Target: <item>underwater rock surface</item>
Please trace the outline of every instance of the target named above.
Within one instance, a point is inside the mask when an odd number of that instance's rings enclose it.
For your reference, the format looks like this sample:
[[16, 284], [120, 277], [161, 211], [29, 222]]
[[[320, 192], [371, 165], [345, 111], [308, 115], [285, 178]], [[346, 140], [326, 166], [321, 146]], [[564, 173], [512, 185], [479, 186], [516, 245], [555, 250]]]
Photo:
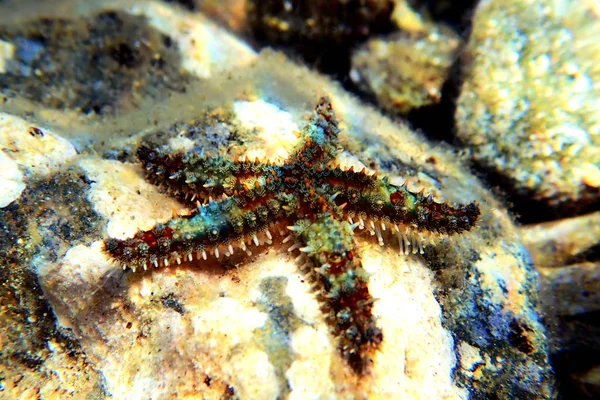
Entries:
[[575, 7], [568, 0], [522, 0], [506, 1], [483, 0], [478, 5], [473, 22], [473, 27], [464, 56], [464, 82], [458, 102], [456, 117], [458, 137], [473, 150], [474, 158], [488, 168], [509, 179], [515, 190], [552, 206], [577, 210], [600, 200], [600, 117], [598, 113], [600, 82], [600, 43], [592, 38], [600, 36], [600, 21], [597, 1], [582, 1]]
[[[83, 113], [104, 113], [128, 107], [128, 103], [138, 101], [143, 95], [158, 99], [169, 91], [183, 91], [188, 78], [182, 70], [176, 45], [170, 37], [153, 29], [140, 17], [121, 12], [106, 11], [89, 17], [68, 19], [39, 19], [35, 23], [4, 26], [0, 32], [0, 39], [13, 45], [13, 56], [5, 65], [5, 72], [0, 75], [0, 90], [11, 96], [18, 94], [32, 100], [54, 108], [69, 108], [78, 110]], [[73, 68], [64, 68], [69, 64]]]
[[[4, 134], [2, 148], [11, 143], [16, 149], [4, 155], [19, 167], [25, 189], [0, 210], [3, 232], [0, 251], [2, 271], [20, 272], [28, 282], [39, 282], [49, 314], [40, 344], [52, 350], [40, 353], [36, 367], [20, 362], [11, 370], [61, 372], [50, 360], [64, 355], [63, 347], [52, 345], [58, 338], [74, 346], [81, 371], [58, 385], [74, 397], [153, 398], [185, 397], [208, 398], [487, 398], [491, 397], [554, 398], [554, 382], [547, 355], [547, 340], [538, 315], [535, 272], [506, 210], [462, 165], [451, 148], [435, 146], [403, 124], [389, 120], [351, 96], [332, 81], [268, 50], [257, 54], [198, 14], [191, 14], [161, 3], [140, 2], [117, 12], [132, 13], [169, 33], [175, 43], [190, 43], [190, 32], [195, 32], [197, 53], [178, 46], [180, 61], [190, 76], [185, 92], [123, 109], [120, 115], [83, 115], [37, 104], [34, 115], [25, 113], [33, 107], [15, 94], [6, 104], [6, 132], [25, 133], [27, 140], [15, 140]], [[384, 335], [380, 349], [372, 355], [367, 372], [359, 376], [342, 358], [315, 295], [277, 231], [271, 244], [252, 245], [252, 255], [208, 260], [135, 272], [121, 270], [102, 250], [104, 238], [125, 239], [189, 210], [147, 181], [134, 155], [140, 144], [153, 143], [170, 152], [208, 152], [231, 160], [260, 157], [280, 164], [298, 144], [299, 135], [320, 96], [328, 95], [340, 123], [340, 150], [335, 162], [358, 170], [377, 171], [399, 185], [406, 181], [410, 190], [432, 194], [435, 201], [457, 203], [478, 202], [482, 217], [474, 229], [460, 237], [435, 236], [422, 255], [403, 255], [394, 242], [382, 247], [366, 228], [354, 234], [363, 268], [370, 274], [367, 287], [374, 298], [373, 313]], [[72, 151], [57, 164], [51, 155], [51, 174], [26, 165], [27, 155], [35, 153], [38, 139], [22, 129], [35, 121], [34, 125]], [[17, 373], [4, 374], [2, 384], [14, 398], [26, 393]], [[38, 220], [24, 232], [8, 222], [16, 216]], [[12, 332], [36, 322], [13, 319]], [[10, 286], [1, 296], [12, 297], [17, 291]], [[20, 291], [25, 300], [40, 293]], [[0, 363], [5, 368], [9, 359], [2, 353]], [[9, 338], [3, 328], [0, 340]], [[43, 215], [31, 214], [36, 206]]]
[[404, 114], [413, 109], [437, 103], [441, 100], [442, 86], [448, 77], [450, 67], [457, 57], [458, 50], [461, 40], [454, 32], [441, 26], [437, 27], [432, 24], [425, 24], [422, 31], [394, 34], [384, 38], [371, 39], [353, 54], [350, 77], [362, 89], [375, 95], [379, 104], [384, 108], [391, 111]]
[[576, 217], [520, 227], [520, 234], [531, 255], [533, 263], [540, 274], [540, 301], [549, 338], [549, 351], [565, 393], [581, 394], [592, 398], [600, 393], [600, 381], [596, 373], [600, 367], [600, 330], [595, 322], [600, 309], [600, 211]]

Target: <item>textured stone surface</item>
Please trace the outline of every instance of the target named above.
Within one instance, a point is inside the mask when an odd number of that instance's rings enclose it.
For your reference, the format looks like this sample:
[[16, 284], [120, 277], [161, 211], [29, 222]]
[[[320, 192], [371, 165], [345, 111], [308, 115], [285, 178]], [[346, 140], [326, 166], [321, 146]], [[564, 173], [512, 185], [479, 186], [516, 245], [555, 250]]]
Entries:
[[62, 162], [69, 160], [77, 154], [75, 148], [70, 142], [46, 129], [40, 127], [21, 118], [8, 114], [0, 113], [0, 183], [3, 189], [0, 195], [0, 208], [6, 206], [19, 197], [26, 186], [24, 182], [25, 176], [47, 176], [58, 168]]
[[586, 254], [600, 242], [600, 211], [582, 216], [548, 222], [523, 226], [520, 230], [520, 234], [530, 253], [533, 262], [536, 266], [544, 268], [554, 268], [574, 263], [583, 260]]
[[592, 398], [600, 393], [600, 383], [598, 377], [600, 346], [600, 331], [595, 321], [600, 310], [600, 212], [582, 216], [527, 226], [520, 228], [520, 234], [532, 257], [533, 262], [540, 275], [540, 300], [545, 321], [549, 331], [549, 350], [558, 375], [564, 386], [563, 390], [564, 396], [581, 396]]
[[[535, 274], [505, 210], [473, 176], [466, 172], [451, 149], [433, 146], [406, 126], [393, 122], [356, 100], [328, 79], [292, 63], [280, 54], [267, 50], [257, 56], [250, 51], [239, 53], [245, 46], [208, 24], [214, 52], [206, 51], [209, 76], [200, 68], [187, 69], [194, 77], [185, 93], [121, 117], [107, 116], [102, 125], [94, 121], [52, 111], [36, 113], [36, 118], [62, 127], [61, 132], [80, 152], [57, 165], [57, 190], [48, 192], [48, 186], [28, 185], [21, 197], [1, 211], [5, 221], [17, 216], [23, 221], [36, 203], [40, 213], [26, 232], [6, 223], [8, 251], [17, 267], [35, 274], [56, 318], [48, 326], [68, 335], [81, 350], [102, 390], [95, 392], [80, 381], [64, 381], [61, 389], [94, 397], [126, 398], [133, 392], [139, 397], [268, 398], [330, 397], [335, 398], [484, 398], [492, 396], [553, 398], [553, 378], [547, 362], [546, 339], [536, 311]], [[313, 291], [279, 237], [271, 244], [252, 248], [253, 254], [135, 273], [121, 271], [102, 253], [102, 237], [124, 238], [187, 210], [143, 179], [143, 174], [133, 155], [140, 143], [153, 141], [169, 150], [208, 152], [228, 157], [258, 156], [281, 160], [297, 145], [298, 135], [293, 132], [302, 126], [319, 96], [328, 95], [340, 120], [342, 150], [336, 159], [342, 164], [387, 174], [397, 185], [405, 181], [412, 190], [423, 189], [437, 200], [464, 203], [478, 199], [483, 214], [476, 229], [460, 238], [439, 237], [425, 249], [425, 255], [403, 256], [394, 244], [381, 248], [367, 231], [356, 235], [363, 267], [370, 273], [369, 290], [378, 300], [372, 307], [385, 338], [366, 375], [358, 377], [340, 356]], [[182, 29], [171, 34], [175, 42], [191, 31], [204, 32], [205, 19], [158, 3], [137, 3], [128, 10], [148, 16], [153, 25]], [[194, 53], [181, 53], [182, 65], [195, 58]], [[47, 208], [40, 199], [51, 194], [54, 201]], [[35, 170], [31, 176], [45, 183], [44, 176]], [[7, 106], [16, 113], [17, 101]]]
[[600, 74], [599, 66], [600, 45], [592, 38], [600, 36], [600, 21], [597, 1], [579, 1], [576, 6], [566, 0], [549, 0], [505, 1], [485, 0], [480, 3], [474, 16], [473, 27], [464, 57], [464, 80], [456, 111], [457, 132], [460, 139], [473, 150], [473, 157], [487, 167], [508, 178], [516, 191], [551, 204], [574, 208], [590, 204], [600, 199], [600, 120], [597, 111], [599, 106]]
[[[31, 106], [32, 113], [40, 114], [47, 108], [70, 112], [81, 118], [83, 114], [93, 118], [95, 114], [125, 114], [149, 103], [159, 102], [186, 91], [196, 78], [209, 78], [213, 71], [247, 63], [255, 56], [250, 47], [234, 38], [201, 14], [190, 15], [177, 8], [169, 7], [159, 2], [143, 4], [139, 2], [124, 2], [122, 6], [103, 8], [103, 2], [84, 2], [68, 0], [59, 3], [55, 8], [39, 9], [44, 17], [29, 15], [21, 17], [27, 23], [15, 24], [6, 18], [0, 19], [3, 27], [0, 31], [1, 48], [0, 61], [3, 71], [0, 75], [0, 92], [3, 100]], [[69, 11], [74, 14], [65, 19]]]
[[434, 104], [440, 101], [442, 86], [446, 80], [451, 66], [457, 56], [457, 51], [461, 41], [459, 37], [449, 29], [428, 24], [424, 24], [423, 30], [410, 33], [395, 34], [383, 39], [377, 38], [369, 40], [366, 44], [353, 54], [350, 76], [353, 81], [366, 91], [374, 94], [381, 106], [388, 110], [400, 113], [406, 113], [412, 109]]
[[[98, 240], [100, 229], [99, 220], [83, 196], [88, 186], [76, 171], [54, 173], [48, 176], [40, 174], [28, 181], [27, 187], [19, 197], [0, 211], [0, 398], [96, 398], [105, 396], [103, 378], [89, 361], [78, 342], [66, 331], [57, 326], [55, 316], [40, 286], [35, 267], [56, 261], [64, 256], [65, 252], [76, 243], [86, 243], [91, 239]], [[25, 154], [29, 146], [25, 144], [22, 149]]]
[[[144, 19], [129, 14], [109, 11], [87, 17], [68, 19], [41, 19], [14, 26], [6, 25], [0, 33], [0, 38], [13, 44], [14, 52], [4, 68], [6, 72], [0, 75], [0, 90], [10, 96], [19, 95], [53, 108], [74, 109], [86, 114], [114, 112], [121, 108], [126, 108], [144, 96], [158, 98], [165, 95], [170, 91], [182, 91], [188, 78], [181, 71], [178, 51], [174, 47], [171, 38], [150, 28]], [[68, 62], [73, 68], [63, 68]]]

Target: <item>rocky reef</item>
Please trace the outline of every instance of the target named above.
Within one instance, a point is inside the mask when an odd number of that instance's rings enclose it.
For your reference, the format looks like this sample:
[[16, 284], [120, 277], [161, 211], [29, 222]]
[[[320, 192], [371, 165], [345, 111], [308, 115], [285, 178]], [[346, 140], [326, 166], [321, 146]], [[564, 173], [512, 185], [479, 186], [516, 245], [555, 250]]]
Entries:
[[[597, 363], [583, 355], [598, 343], [581, 341], [581, 332], [596, 332], [588, 317], [597, 312], [597, 223], [593, 116], [581, 114], [593, 104], [593, 42], [577, 47], [570, 66], [549, 53], [546, 68], [532, 70], [544, 52], [512, 31], [524, 26], [553, 34], [527, 33], [560, 55], [568, 51], [555, 45], [569, 31], [576, 38], [595, 29], [598, 10], [588, 1], [575, 11], [553, 3], [541, 8], [482, 0], [474, 13], [472, 34], [461, 48], [463, 25], [444, 2], [312, 2], [62, 1], [32, 9], [8, 0], [0, 17], [0, 187], [0, 302], [0, 397], [15, 398], [427, 398], [555, 398], [561, 393], [595, 393]], [[540, 209], [570, 211], [562, 219], [521, 226], [482, 173], [493, 166], [495, 176], [512, 176], [502, 184], [532, 194]], [[433, 139], [452, 135], [418, 131], [412, 112], [435, 112], [451, 104], [452, 84], [458, 94], [456, 106], [442, 112], [455, 115], [456, 134], [464, 149]], [[299, 49], [318, 44], [318, 51], [337, 46], [347, 56], [355, 52], [353, 72], [346, 57], [330, 77], [302, 64], [327, 70]], [[508, 21], [499, 28], [507, 37], [490, 34], [491, 20]], [[546, 26], [534, 28], [526, 19], [542, 12]], [[547, 157], [530, 157], [530, 151], [557, 145]], [[527, 141], [535, 119], [540, 142]], [[373, 105], [359, 98], [361, 90], [371, 91]], [[281, 46], [285, 52], [259, 47], [268, 42]], [[463, 67], [461, 79], [452, 76], [456, 62]], [[519, 86], [506, 77], [513, 73], [524, 78]], [[576, 368], [569, 355], [586, 362]], [[537, 168], [553, 160], [554, 170]], [[508, 50], [518, 37], [523, 47]], [[504, 112], [524, 106], [523, 113]], [[585, 137], [589, 146], [576, 146]]]

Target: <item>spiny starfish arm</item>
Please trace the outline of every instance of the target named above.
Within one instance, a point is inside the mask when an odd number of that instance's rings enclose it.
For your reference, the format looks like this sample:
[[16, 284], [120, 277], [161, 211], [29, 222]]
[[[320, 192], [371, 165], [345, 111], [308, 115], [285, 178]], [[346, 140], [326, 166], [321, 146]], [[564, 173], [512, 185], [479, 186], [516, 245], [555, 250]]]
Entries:
[[205, 202], [211, 198], [218, 199], [225, 194], [232, 197], [236, 192], [246, 191], [253, 188], [257, 185], [265, 185], [268, 180], [276, 178], [275, 166], [255, 160], [251, 161], [228, 160], [221, 157], [215, 157], [203, 156], [192, 153], [186, 155], [182, 153], [174, 154], [164, 154], [157, 150], [141, 145], [136, 154], [144, 168], [147, 180], [159, 185], [169, 194], [178, 198], [186, 204], [195, 204], [196, 201]]
[[318, 215], [315, 221], [300, 220], [293, 228], [299, 247], [305, 258], [301, 270], [305, 273], [307, 280], [313, 282], [318, 291], [317, 298], [322, 304], [321, 308], [326, 313], [326, 320], [334, 336], [338, 338], [338, 347], [341, 354], [355, 372], [360, 375], [364, 374], [370, 356], [383, 340], [383, 334], [376, 324], [376, 319], [372, 313], [372, 306], [375, 300], [370, 294], [367, 286], [369, 275], [364, 269], [359, 259], [350, 224], [345, 221], [339, 221], [325, 213]]
[[344, 205], [343, 211], [346, 215], [369, 219], [382, 221], [423, 232], [440, 233], [452, 235], [471, 230], [475, 226], [480, 214], [480, 210], [476, 203], [462, 204], [452, 206], [447, 203], [438, 203], [430, 196], [424, 196], [422, 192], [412, 192], [404, 185], [397, 186], [388, 182], [386, 178], [379, 179], [372, 175], [368, 175], [363, 172], [342, 171], [338, 168], [327, 170], [321, 173], [321, 179], [328, 186], [324, 190], [335, 194], [335, 200], [338, 205]]
[[304, 140], [298, 149], [291, 158], [294, 162], [311, 167], [316, 163], [325, 164], [334, 159], [337, 151], [339, 129], [338, 126], [338, 121], [328, 97], [322, 97], [316, 106], [312, 117], [309, 123], [303, 129]]
[[246, 243], [253, 241], [258, 246], [257, 233], [268, 232], [269, 227], [283, 220], [293, 219], [298, 207], [298, 200], [287, 192], [265, 191], [260, 188], [248, 192], [236, 198], [225, 198], [219, 201], [211, 201], [206, 205], [200, 206], [194, 215], [173, 218], [164, 224], [158, 224], [150, 231], [139, 231], [133, 238], [125, 240], [110, 239], [106, 240], [104, 250], [115, 260], [121, 264], [124, 269], [128, 267], [134, 270], [161, 266], [193, 260], [195, 255], [197, 259], [206, 259], [208, 255], [213, 254], [218, 258], [220, 254], [230, 255], [236, 245], [246, 251]]

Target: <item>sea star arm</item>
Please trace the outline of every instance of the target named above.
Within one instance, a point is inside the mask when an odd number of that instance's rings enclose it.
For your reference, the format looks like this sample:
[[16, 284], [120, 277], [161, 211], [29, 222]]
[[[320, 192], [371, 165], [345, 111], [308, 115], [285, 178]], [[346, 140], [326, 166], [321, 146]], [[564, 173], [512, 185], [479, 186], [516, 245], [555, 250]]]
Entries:
[[272, 184], [245, 192], [234, 198], [224, 198], [219, 201], [211, 201], [207, 204], [199, 206], [197, 212], [190, 216], [181, 216], [174, 218], [163, 224], [158, 224], [151, 230], [138, 232], [133, 238], [125, 240], [109, 239], [105, 241], [105, 251], [124, 268], [139, 269], [146, 269], [151, 266], [167, 266], [172, 263], [180, 264], [182, 260], [192, 261], [194, 257], [206, 259], [208, 254], [212, 253], [218, 258], [221, 252], [232, 253], [234, 245], [246, 250], [246, 243], [252, 240], [258, 246], [258, 232], [265, 232], [270, 239], [269, 227], [283, 220], [289, 219], [293, 220], [298, 207], [298, 199], [284, 191], [275, 190], [280, 185]]
[[321, 309], [326, 313], [326, 319], [334, 336], [338, 337], [338, 347], [340, 352], [354, 371], [358, 374], [363, 374], [367, 366], [368, 358], [383, 340], [383, 334], [376, 324], [376, 319], [372, 313], [372, 306], [375, 300], [370, 294], [367, 286], [369, 275], [362, 266], [352, 234], [353, 227], [346, 221], [339, 221], [333, 218], [330, 213], [322, 213], [312, 222], [307, 219], [298, 221], [292, 228], [300, 246], [299, 250], [303, 255], [301, 270], [310, 282], [314, 282], [318, 300], [322, 303]]
[[190, 216], [177, 216], [163, 224], [158, 224], [151, 230], [138, 232], [133, 238], [125, 240], [106, 239], [104, 250], [124, 268], [144, 269], [197, 258], [206, 259], [208, 254], [232, 253], [234, 244], [246, 251], [246, 243], [252, 240], [258, 245], [257, 233], [263, 232], [270, 239], [269, 228], [287, 226], [292, 232], [282, 243], [296, 239], [288, 251], [300, 251], [301, 270], [318, 291], [317, 296], [333, 334], [339, 339], [339, 352], [357, 374], [364, 374], [371, 354], [384, 339], [372, 311], [374, 300], [368, 289], [369, 274], [362, 267], [353, 235], [355, 227], [368, 228], [383, 243], [382, 229], [395, 228], [403, 253], [422, 251], [421, 239], [429, 234], [456, 234], [472, 229], [481, 214], [476, 203], [452, 206], [435, 202], [432, 197], [410, 191], [405, 185], [393, 185], [385, 178], [332, 166], [338, 147], [338, 123], [328, 99], [322, 98], [315, 109], [298, 147], [283, 165], [226, 159], [193, 153], [168, 155], [141, 145], [138, 154], [149, 181], [160, 184], [168, 194], [177, 197], [195, 209]]
[[228, 160], [222, 157], [213, 157], [191, 153], [164, 154], [156, 149], [152, 149], [146, 146], [140, 146], [137, 152], [137, 156], [144, 168], [147, 180], [159, 185], [168, 194], [176, 197], [186, 204], [194, 205], [196, 201], [205, 202], [211, 198], [218, 199], [224, 195], [234, 196], [238, 192], [247, 191], [255, 186], [268, 184], [270, 180], [276, 179], [276, 171], [275, 166], [255, 160]]
[[438, 203], [430, 196], [424, 196], [422, 191], [416, 193], [409, 190], [405, 184], [399, 186], [391, 184], [385, 177], [380, 179], [375, 175], [369, 175], [364, 172], [344, 171], [338, 168], [328, 170], [321, 173], [322, 179], [328, 186], [325, 190], [335, 194], [335, 202], [341, 206], [346, 216], [355, 216], [359, 218], [373, 220], [399, 226], [404, 229], [409, 229], [424, 232], [448, 234], [457, 234], [472, 229], [478, 220], [480, 214], [480, 210], [476, 203], [462, 204], [452, 206], [447, 203]]

